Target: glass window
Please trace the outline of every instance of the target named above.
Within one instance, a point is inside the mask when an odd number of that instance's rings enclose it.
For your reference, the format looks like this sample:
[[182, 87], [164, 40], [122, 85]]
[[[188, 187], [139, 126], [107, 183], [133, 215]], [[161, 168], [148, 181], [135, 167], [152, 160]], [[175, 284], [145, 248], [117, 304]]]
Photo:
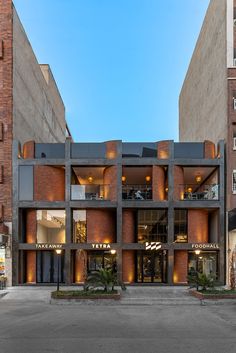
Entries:
[[174, 232], [175, 242], [186, 242], [188, 241], [187, 230], [187, 210], [181, 209], [176, 209], [174, 212]]
[[200, 255], [196, 255], [194, 252], [190, 252], [189, 254], [188, 269], [189, 274], [193, 271], [197, 271], [204, 274], [208, 275], [212, 274], [213, 275], [217, 278], [217, 271], [218, 273], [217, 266], [217, 262], [218, 256], [217, 252], [211, 251], [213, 252], [201, 252]]
[[167, 210], [160, 209], [157, 209], [153, 210], [139, 210], [138, 213], [138, 242], [141, 243], [155, 241], [166, 243], [167, 241]]
[[48, 243], [50, 244], [65, 243], [65, 210], [37, 210], [37, 243]]
[[73, 213], [73, 243], [86, 243], [87, 239], [87, 229], [86, 214], [86, 210], [74, 210]]
[[104, 269], [112, 269], [115, 273], [116, 271], [116, 256], [110, 253], [111, 252], [98, 251], [100, 252], [91, 251], [93, 252], [88, 252], [87, 264], [87, 268], [88, 272], [89, 273], [93, 271], [97, 271], [103, 268]]

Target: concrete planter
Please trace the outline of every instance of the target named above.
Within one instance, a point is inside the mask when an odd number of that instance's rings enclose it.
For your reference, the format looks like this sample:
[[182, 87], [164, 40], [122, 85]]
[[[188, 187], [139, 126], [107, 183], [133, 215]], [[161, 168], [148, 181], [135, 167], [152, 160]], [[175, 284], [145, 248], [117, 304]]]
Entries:
[[226, 294], [228, 293], [222, 294], [205, 294], [200, 292], [196, 290], [189, 290], [190, 295], [191, 295], [201, 300], [208, 299], [216, 300], [219, 299], [236, 299], [236, 294]]
[[61, 301], [65, 300], [74, 301], [99, 300], [120, 300], [121, 296], [120, 293], [108, 294], [101, 294], [87, 295], [81, 296], [83, 295], [74, 296], [76, 295], [70, 295], [60, 296], [58, 297], [54, 291], [51, 295], [51, 298], [57, 300], [57, 301]]

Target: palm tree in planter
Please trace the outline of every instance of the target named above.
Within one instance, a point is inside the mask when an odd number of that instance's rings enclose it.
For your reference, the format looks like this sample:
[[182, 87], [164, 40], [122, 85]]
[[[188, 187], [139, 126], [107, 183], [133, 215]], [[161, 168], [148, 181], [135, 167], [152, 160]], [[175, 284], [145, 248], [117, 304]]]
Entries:
[[106, 269], [102, 268], [97, 271], [92, 272], [87, 278], [87, 279], [86, 283], [94, 288], [102, 287], [105, 293], [106, 292], [113, 291], [114, 289], [114, 287], [117, 282], [117, 278], [116, 274], [111, 270], [113, 269]]

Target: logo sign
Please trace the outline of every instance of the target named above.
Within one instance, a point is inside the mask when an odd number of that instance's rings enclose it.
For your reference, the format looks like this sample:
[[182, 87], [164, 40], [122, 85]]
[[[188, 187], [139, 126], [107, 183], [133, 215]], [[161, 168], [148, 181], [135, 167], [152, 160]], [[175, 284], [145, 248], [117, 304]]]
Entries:
[[219, 249], [219, 244], [215, 243], [195, 243], [197, 244], [192, 244], [192, 248], [195, 249]]
[[162, 246], [160, 242], [146, 242], [145, 245], [145, 249], [148, 250], [157, 250], [161, 249], [161, 245]]
[[92, 244], [92, 248], [95, 249], [110, 249], [111, 248], [110, 244], [104, 243], [99, 243], [101, 244], [98, 243], [96, 244]]
[[37, 244], [35, 245], [36, 249], [62, 249], [62, 244]]

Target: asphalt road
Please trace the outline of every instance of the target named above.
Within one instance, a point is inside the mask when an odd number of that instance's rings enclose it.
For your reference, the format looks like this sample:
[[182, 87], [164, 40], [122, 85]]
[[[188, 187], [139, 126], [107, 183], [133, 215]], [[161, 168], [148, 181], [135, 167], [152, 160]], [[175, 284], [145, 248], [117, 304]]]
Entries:
[[180, 305], [176, 306], [160, 305], [124, 305], [110, 306], [88, 305], [84, 306], [78, 305], [51, 305], [45, 302], [29, 301], [28, 303], [0, 300], [0, 353], [96, 353], [170, 353], [174, 352], [185, 353], [231, 353], [236, 352], [236, 305], [203, 306], [199, 305]]

